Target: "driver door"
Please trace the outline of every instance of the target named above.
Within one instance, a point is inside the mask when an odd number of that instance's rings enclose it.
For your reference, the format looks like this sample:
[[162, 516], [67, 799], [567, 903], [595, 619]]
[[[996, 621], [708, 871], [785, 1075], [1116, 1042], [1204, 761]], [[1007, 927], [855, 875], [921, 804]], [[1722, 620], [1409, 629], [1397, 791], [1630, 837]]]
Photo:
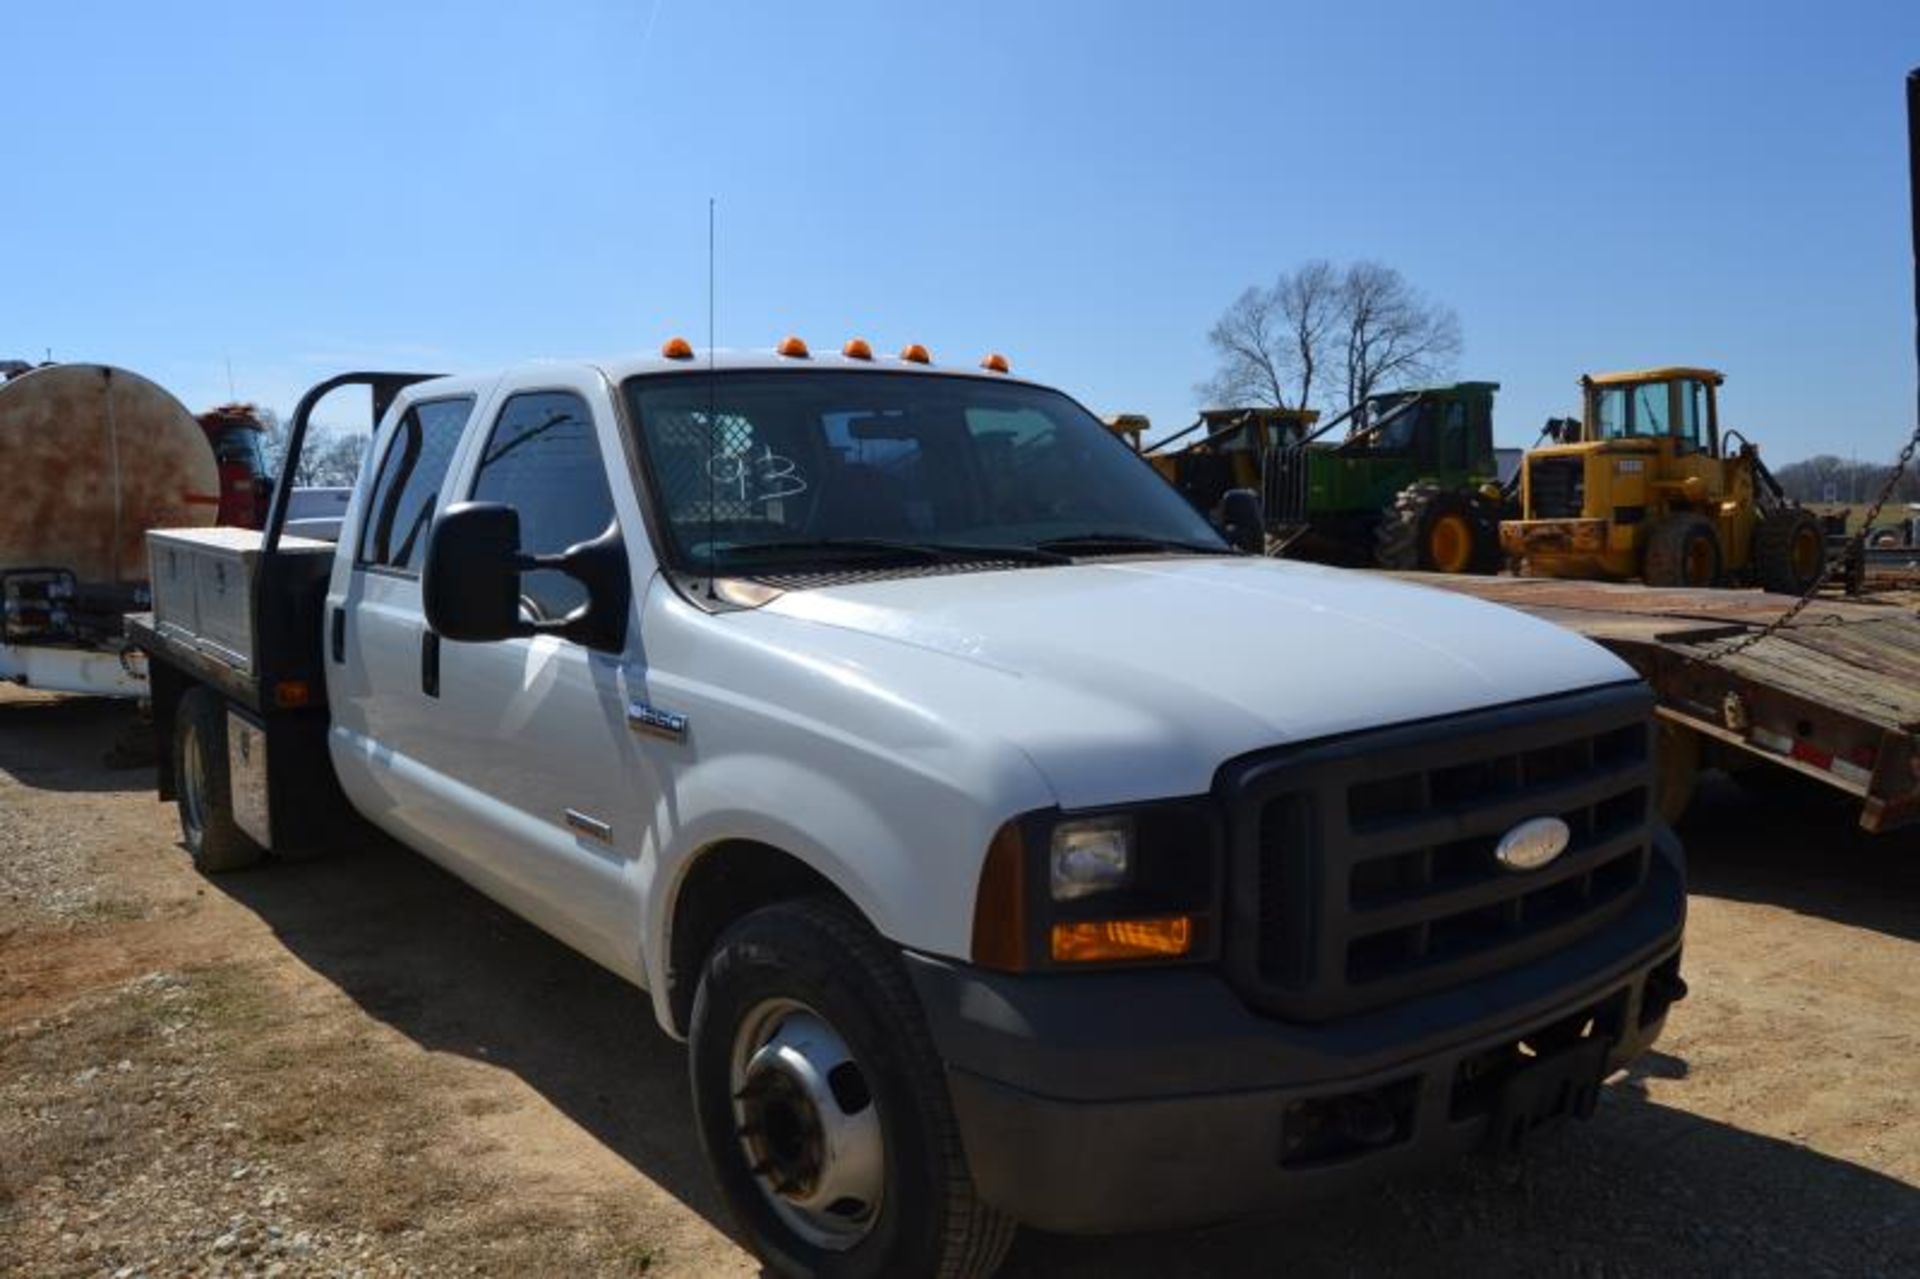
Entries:
[[[627, 721], [628, 653], [598, 652], [552, 634], [486, 643], [439, 642], [438, 687], [424, 751], [432, 758], [463, 813], [464, 837], [452, 853], [465, 873], [503, 902], [577, 948], [624, 973], [633, 967], [640, 930], [631, 876], [658, 790]], [[610, 401], [599, 383], [586, 382], [513, 391], [502, 398], [457, 491], [461, 499], [505, 503], [518, 511], [523, 552], [556, 553], [599, 535], [617, 521], [604, 447], [617, 439]], [[584, 587], [558, 571], [537, 571], [522, 576], [522, 612], [532, 620], [558, 620], [588, 601]], [[628, 546], [645, 545], [644, 529], [622, 527]], [[629, 619], [627, 652], [638, 653], [638, 625]]]

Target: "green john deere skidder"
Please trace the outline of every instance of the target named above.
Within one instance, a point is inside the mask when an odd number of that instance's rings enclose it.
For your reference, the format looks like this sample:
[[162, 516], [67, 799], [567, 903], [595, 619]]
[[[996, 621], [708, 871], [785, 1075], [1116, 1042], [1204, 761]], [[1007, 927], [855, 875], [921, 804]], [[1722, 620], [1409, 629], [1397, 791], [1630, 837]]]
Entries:
[[[1273, 452], [1264, 467], [1262, 493], [1270, 546], [1276, 554], [1344, 564], [1458, 573], [1493, 573], [1502, 566], [1499, 526], [1505, 500], [1499, 486], [1492, 434], [1492, 406], [1497, 382], [1465, 382], [1383, 393]], [[1354, 423], [1339, 443], [1319, 442], [1343, 420]]]

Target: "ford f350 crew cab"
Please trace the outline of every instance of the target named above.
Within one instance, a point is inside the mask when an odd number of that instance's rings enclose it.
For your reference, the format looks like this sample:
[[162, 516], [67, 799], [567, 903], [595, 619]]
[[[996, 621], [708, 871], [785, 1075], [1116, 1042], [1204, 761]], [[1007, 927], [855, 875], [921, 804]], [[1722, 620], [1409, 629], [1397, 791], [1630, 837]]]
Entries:
[[341, 384], [372, 387], [380, 426], [336, 543], [282, 537], [277, 508], [265, 533], [153, 533], [155, 609], [129, 626], [150, 655], [163, 796], [178, 798], [186, 846], [208, 871], [314, 850], [344, 813], [364, 818], [647, 992], [664, 1031], [689, 1040], [693, 1103], [707, 1158], [749, 1244], [782, 1274], [959, 1276], [991, 1272], [1018, 1222], [1071, 1232], [1175, 1226], [1333, 1192], [1474, 1148], [1512, 1149], [1550, 1121], [1591, 1111], [1600, 1082], [1653, 1043], [1681, 984], [1682, 853], [1650, 810], [1651, 699], [1626, 666], [1590, 642], [1501, 607], [1373, 576], [1243, 555], [1077, 402], [1004, 371], [934, 367], [922, 351], [813, 357], [791, 338], [777, 354], [697, 356], [677, 339], [658, 358], [523, 368], [479, 378], [346, 375], [310, 392], [291, 422], [291, 467], [317, 396]]

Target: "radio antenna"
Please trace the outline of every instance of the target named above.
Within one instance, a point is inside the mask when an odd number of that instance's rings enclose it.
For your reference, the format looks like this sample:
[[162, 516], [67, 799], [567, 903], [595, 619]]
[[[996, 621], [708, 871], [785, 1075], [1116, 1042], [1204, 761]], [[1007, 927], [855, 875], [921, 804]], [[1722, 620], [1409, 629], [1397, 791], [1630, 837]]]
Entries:
[[709, 599], [716, 599], [717, 550], [716, 481], [717, 457], [717, 393], [715, 372], [715, 197], [709, 196], [708, 239], [708, 400], [707, 428], [709, 450], [706, 468], [708, 485], [708, 572], [707, 591]]

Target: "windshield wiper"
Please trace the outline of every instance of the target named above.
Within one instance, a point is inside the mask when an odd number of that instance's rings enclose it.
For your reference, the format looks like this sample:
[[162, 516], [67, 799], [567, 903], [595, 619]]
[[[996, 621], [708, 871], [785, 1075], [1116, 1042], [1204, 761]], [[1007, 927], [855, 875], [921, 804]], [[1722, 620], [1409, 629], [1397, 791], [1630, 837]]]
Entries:
[[948, 563], [986, 561], [1007, 561], [1032, 564], [1061, 564], [1070, 562], [1070, 556], [1061, 552], [1028, 546], [913, 541], [863, 537], [823, 537], [817, 538], [730, 544], [720, 552], [724, 556], [750, 556], [763, 553], [780, 555], [811, 552], [831, 555], [846, 552], [879, 556], [904, 556], [928, 563]]
[[1046, 539], [1037, 543], [1038, 549], [1066, 554], [1095, 555], [1106, 553], [1120, 554], [1147, 551], [1175, 553], [1221, 555], [1234, 553], [1228, 548], [1122, 532], [1089, 532]]

